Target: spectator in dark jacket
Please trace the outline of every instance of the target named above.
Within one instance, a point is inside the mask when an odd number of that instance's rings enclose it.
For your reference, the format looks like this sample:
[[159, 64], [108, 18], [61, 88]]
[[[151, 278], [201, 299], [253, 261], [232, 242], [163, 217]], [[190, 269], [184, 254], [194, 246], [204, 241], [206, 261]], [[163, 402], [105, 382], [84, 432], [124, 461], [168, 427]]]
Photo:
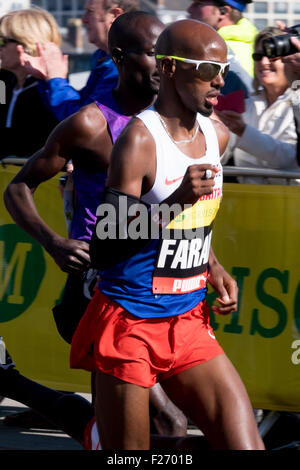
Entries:
[[57, 24], [52, 16], [47, 11], [40, 9], [30, 9], [10, 12], [0, 19], [0, 55], [3, 80], [6, 86], [5, 104], [1, 104], [0, 111], [0, 131], [1, 135], [0, 148], [0, 158], [7, 156], [27, 157], [43, 146], [49, 134], [58, 122], [52, 113], [46, 106], [42, 99], [38, 90], [39, 85], [37, 80], [30, 75], [21, 64], [19, 56], [20, 52], [24, 51], [32, 56], [37, 55], [37, 43], [42, 44], [47, 41], [51, 41], [59, 46], [61, 39]]

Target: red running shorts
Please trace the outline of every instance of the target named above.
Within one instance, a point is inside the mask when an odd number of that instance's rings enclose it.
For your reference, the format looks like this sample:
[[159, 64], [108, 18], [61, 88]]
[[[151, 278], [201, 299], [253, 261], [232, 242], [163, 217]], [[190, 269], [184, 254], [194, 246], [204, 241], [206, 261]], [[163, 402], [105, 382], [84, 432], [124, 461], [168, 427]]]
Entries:
[[93, 371], [97, 370], [131, 383], [145, 387], [149, 387], [170, 377], [194, 366], [205, 362], [224, 352], [218, 343], [209, 324], [209, 308], [206, 301], [200, 302], [196, 307], [185, 313], [177, 316], [146, 319], [133, 316], [117, 303], [108, 299], [98, 289], [92, 299], [73, 336], [70, 357], [70, 368], [79, 368]]

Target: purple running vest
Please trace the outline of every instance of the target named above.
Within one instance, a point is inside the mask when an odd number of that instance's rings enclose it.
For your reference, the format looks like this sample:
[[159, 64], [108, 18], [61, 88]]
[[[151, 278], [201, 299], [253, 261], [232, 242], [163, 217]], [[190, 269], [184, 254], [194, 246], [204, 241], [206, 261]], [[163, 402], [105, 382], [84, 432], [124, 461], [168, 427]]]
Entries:
[[[107, 174], [106, 173], [93, 173], [81, 168], [75, 167], [73, 173], [73, 178], [75, 194], [75, 205], [71, 228], [70, 238], [82, 240], [90, 242], [95, 224], [97, 219], [96, 214], [97, 208], [101, 201]], [[125, 116], [114, 110], [96, 101], [95, 103], [103, 114], [108, 123], [108, 127], [110, 131], [113, 144], [130, 119], [130, 117]]]

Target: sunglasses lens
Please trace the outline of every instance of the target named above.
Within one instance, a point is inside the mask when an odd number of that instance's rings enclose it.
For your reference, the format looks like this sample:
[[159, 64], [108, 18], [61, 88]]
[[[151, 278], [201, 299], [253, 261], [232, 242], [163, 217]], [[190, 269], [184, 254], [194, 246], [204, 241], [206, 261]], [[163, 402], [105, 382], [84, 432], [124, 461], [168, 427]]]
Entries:
[[0, 37], [0, 47], [5, 47], [7, 44], [12, 43], [17, 43], [19, 42], [14, 39], [5, 37]]
[[208, 63], [203, 63], [199, 65], [198, 70], [198, 74], [200, 79], [204, 81], [210, 81], [214, 79], [219, 73], [220, 71], [220, 67], [218, 64]]
[[257, 61], [261, 61], [263, 57], [263, 54], [261, 53], [253, 53], [252, 56], [253, 60], [259, 62]]
[[[217, 77], [219, 74], [222, 68], [220, 65], [212, 63], [203, 63], [199, 65], [198, 70], [199, 78], [204, 81], [210, 81]], [[222, 77], [224, 78], [227, 76], [229, 69], [229, 65], [227, 65], [222, 73]]]

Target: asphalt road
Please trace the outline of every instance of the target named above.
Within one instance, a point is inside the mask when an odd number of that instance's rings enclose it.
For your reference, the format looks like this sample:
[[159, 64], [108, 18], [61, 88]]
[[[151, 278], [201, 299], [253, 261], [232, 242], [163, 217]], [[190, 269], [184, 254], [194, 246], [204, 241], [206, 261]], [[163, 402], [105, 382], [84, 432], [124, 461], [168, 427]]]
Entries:
[[[82, 450], [81, 445], [58, 429], [39, 429], [33, 428], [27, 429], [16, 427], [7, 426], [3, 424], [4, 417], [17, 412], [26, 410], [27, 408], [19, 403], [5, 398], [0, 404], [0, 450], [36, 450], [40, 451], [45, 450], [68, 450], [66, 451]], [[87, 398], [87, 394], [83, 396]]]

